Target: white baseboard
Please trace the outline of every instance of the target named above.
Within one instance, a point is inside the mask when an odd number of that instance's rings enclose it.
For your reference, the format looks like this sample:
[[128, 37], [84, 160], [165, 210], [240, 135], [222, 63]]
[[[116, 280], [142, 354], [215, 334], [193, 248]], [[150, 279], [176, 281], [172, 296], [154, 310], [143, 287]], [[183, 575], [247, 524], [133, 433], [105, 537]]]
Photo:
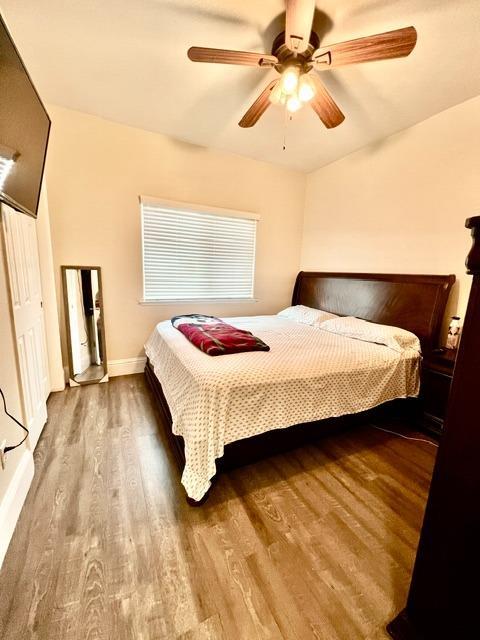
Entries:
[[54, 393], [59, 392], [65, 390], [65, 384], [61, 385], [63, 386], [54, 386], [50, 389], [50, 393]]
[[34, 463], [31, 449], [26, 449], [22, 456], [0, 505], [0, 569], [2, 564], [15, 528], [18, 519], [32, 481], [34, 474]]
[[130, 358], [108, 361], [108, 373], [110, 377], [120, 376], [134, 374], [143, 372], [146, 362], [146, 357], [138, 357], [134, 358]]
[[[129, 358], [108, 361], [108, 376], [111, 377], [135, 374], [143, 372], [146, 364], [146, 356], [141, 357]], [[64, 367], [65, 379], [68, 384], [69, 376], [69, 371], [68, 366]]]

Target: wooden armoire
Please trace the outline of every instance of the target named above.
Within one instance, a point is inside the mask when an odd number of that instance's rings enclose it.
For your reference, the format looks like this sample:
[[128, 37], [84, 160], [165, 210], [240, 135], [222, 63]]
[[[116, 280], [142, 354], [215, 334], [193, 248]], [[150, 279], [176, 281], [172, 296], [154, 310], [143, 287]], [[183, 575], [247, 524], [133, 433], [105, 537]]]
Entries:
[[471, 640], [480, 637], [480, 215], [466, 220], [466, 227], [472, 230], [473, 246], [466, 260], [467, 272], [474, 275], [454, 372], [444, 431], [440, 444], [430, 490], [406, 607], [388, 626], [389, 634], [396, 640]]

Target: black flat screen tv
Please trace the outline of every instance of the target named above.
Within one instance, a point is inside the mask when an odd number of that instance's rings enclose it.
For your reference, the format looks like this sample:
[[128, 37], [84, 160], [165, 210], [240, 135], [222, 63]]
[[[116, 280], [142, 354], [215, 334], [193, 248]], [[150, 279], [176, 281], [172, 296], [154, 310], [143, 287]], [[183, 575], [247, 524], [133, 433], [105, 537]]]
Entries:
[[5, 203], [22, 212], [36, 217], [43, 174], [51, 121], [32, 82], [3, 20], [0, 15], [0, 201]]

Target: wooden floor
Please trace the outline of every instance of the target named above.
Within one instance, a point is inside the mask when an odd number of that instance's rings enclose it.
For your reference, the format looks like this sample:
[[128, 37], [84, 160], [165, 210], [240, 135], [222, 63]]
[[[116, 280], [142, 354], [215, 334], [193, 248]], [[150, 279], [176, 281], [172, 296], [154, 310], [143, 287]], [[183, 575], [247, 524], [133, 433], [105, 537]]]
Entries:
[[0, 574], [0, 637], [4, 640], [91, 640], [95, 639], [130, 640], [282, 639], [367, 640], [385, 638], [384, 626], [404, 604], [435, 454], [430, 445], [400, 439], [366, 426], [222, 475], [203, 508], [187, 506], [175, 464], [164, 445], [143, 375], [112, 379], [108, 384], [85, 386], [54, 394], [49, 401], [49, 420], [35, 453], [36, 475]]

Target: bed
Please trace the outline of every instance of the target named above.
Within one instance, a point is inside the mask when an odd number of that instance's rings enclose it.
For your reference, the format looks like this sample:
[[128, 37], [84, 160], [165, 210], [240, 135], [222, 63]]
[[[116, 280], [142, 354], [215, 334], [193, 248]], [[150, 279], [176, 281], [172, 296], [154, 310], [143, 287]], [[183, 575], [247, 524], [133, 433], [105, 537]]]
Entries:
[[[145, 346], [147, 357], [146, 375], [156, 397], [177, 456], [184, 465], [182, 481], [190, 500], [197, 503], [204, 499], [217, 472], [217, 460], [223, 458], [226, 452], [242, 443], [252, 449], [267, 434], [273, 439], [298, 424], [296, 431], [320, 431], [336, 418], [358, 414], [399, 398], [417, 397], [419, 389], [420, 358], [418, 349], [406, 348], [397, 351], [383, 345], [351, 338], [277, 316], [254, 316], [228, 319], [231, 324], [250, 331], [270, 345], [270, 351], [209, 357], [194, 347], [167, 321], [158, 324]], [[423, 352], [436, 346], [447, 299], [455, 276], [316, 273], [300, 271], [296, 280], [292, 303], [320, 309], [341, 316], [352, 316], [380, 324], [397, 326], [418, 336]]]

